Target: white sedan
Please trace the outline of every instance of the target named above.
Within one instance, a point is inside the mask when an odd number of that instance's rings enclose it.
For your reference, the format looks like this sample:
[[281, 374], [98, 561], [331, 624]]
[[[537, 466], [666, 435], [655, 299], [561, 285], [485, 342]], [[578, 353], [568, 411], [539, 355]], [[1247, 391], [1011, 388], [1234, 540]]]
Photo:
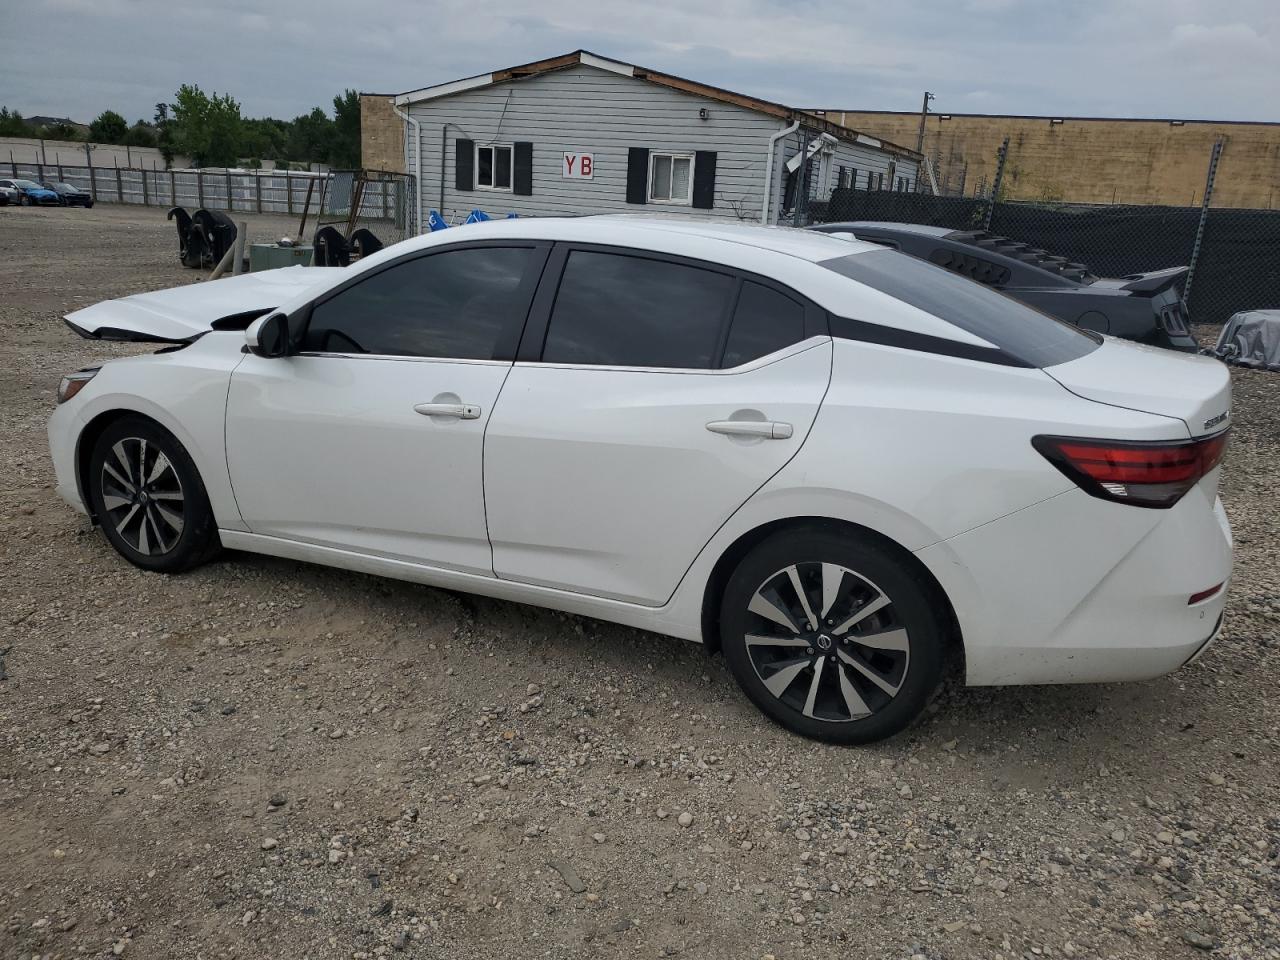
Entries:
[[636, 217], [494, 221], [417, 237], [343, 269], [289, 268], [104, 302], [66, 317], [86, 337], [163, 341], [167, 348], [68, 375], [48, 429], [60, 495], [93, 518], [123, 557], [147, 569], [177, 573], [225, 546], [571, 611], [718, 647], [749, 699], [789, 730], [835, 743], [867, 743], [903, 730], [922, 710], [952, 661], [977, 685], [1136, 680], [1173, 671], [1199, 654], [1219, 630], [1232, 560], [1230, 530], [1216, 493], [1230, 406], [1228, 371], [1217, 361], [1106, 339], [1058, 322], [971, 281], [881, 246], [785, 229]]

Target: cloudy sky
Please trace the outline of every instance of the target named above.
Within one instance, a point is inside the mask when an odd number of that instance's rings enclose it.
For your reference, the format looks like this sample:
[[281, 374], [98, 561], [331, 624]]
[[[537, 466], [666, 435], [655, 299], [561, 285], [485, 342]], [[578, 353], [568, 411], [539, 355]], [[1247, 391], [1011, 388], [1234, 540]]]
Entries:
[[474, 0], [304, 0], [23, 0], [0, 27], [0, 103], [30, 114], [63, 115], [86, 123], [104, 108], [147, 119], [184, 81], [237, 97], [246, 116], [293, 117], [348, 87], [368, 92], [398, 92], [580, 49], [797, 106], [854, 109], [916, 110], [924, 88], [936, 92], [939, 112], [1173, 117], [1280, 121], [1280, 0], [682, 0], [526, 0], [520, 4]]

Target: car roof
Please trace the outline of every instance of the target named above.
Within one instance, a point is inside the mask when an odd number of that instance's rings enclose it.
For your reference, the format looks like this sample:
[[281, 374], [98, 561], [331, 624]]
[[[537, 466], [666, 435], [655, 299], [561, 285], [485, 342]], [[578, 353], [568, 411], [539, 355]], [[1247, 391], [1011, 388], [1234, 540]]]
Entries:
[[459, 226], [413, 238], [395, 246], [397, 253], [411, 252], [415, 247], [425, 248], [444, 242], [513, 238], [610, 244], [662, 251], [668, 240], [705, 240], [713, 247], [720, 244], [735, 244], [816, 263], [826, 260], [882, 248], [875, 244], [832, 237], [808, 230], [679, 216], [644, 214], [613, 214], [579, 217], [533, 217], [493, 220]]

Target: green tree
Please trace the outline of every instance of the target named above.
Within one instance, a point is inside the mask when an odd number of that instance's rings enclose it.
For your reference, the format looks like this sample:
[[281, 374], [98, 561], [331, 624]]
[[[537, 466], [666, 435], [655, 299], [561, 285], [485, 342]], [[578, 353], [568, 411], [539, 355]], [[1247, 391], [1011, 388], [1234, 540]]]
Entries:
[[244, 157], [260, 160], [264, 159], [278, 161], [286, 159], [290, 127], [290, 123], [269, 118], [243, 120], [241, 151]]
[[79, 129], [66, 122], [58, 122], [42, 127], [39, 135], [44, 139], [64, 141], [75, 141], [83, 139]]
[[333, 133], [333, 122], [320, 107], [315, 107], [309, 114], [297, 117], [292, 121], [286, 145], [287, 157], [292, 160], [298, 160], [310, 162], [328, 162]]
[[175, 154], [173, 143], [173, 121], [170, 115], [169, 106], [166, 102], [158, 102], [156, 106], [154, 117], [154, 125], [156, 140], [156, 145], [165, 161], [166, 168], [171, 167]]
[[31, 135], [31, 131], [18, 110], [10, 111], [7, 107], [0, 107], [0, 136], [9, 136], [22, 137]]
[[90, 125], [88, 139], [92, 142], [110, 144], [122, 144], [128, 129], [127, 122], [120, 114], [110, 110], [104, 110]]
[[122, 145], [137, 147], [157, 147], [157, 137], [156, 128], [140, 119], [128, 129], [120, 141]]
[[197, 85], [185, 84], [179, 88], [171, 108], [173, 116], [172, 145], [173, 152], [188, 154], [195, 166], [230, 166], [235, 164], [239, 156], [243, 122], [240, 113], [240, 105], [230, 95], [206, 94]]
[[353, 169], [359, 168], [361, 163], [361, 119], [359, 95], [355, 90], [346, 89], [342, 95], [333, 98], [335, 120], [333, 126], [333, 135], [329, 150], [328, 161], [334, 167]]

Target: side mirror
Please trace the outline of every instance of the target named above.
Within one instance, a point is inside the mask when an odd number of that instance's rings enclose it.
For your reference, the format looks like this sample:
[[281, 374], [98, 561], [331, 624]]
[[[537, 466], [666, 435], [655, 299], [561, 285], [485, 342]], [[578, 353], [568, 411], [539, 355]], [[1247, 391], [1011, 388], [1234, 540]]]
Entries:
[[284, 313], [271, 313], [252, 322], [246, 330], [245, 338], [247, 347], [251, 353], [264, 358], [282, 357], [289, 353], [289, 341], [288, 318]]

